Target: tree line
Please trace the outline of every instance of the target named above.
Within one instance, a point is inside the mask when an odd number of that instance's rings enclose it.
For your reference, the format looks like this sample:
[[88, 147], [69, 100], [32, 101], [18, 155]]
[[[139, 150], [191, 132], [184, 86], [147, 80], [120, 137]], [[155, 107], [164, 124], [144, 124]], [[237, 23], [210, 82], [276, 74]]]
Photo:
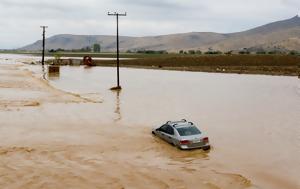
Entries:
[[91, 52], [100, 53], [101, 51], [101, 45], [97, 43], [96, 43], [91, 46], [86, 46], [79, 49], [76, 49], [68, 50], [60, 48], [56, 49], [52, 49], [48, 50], [49, 53], [64, 52]]

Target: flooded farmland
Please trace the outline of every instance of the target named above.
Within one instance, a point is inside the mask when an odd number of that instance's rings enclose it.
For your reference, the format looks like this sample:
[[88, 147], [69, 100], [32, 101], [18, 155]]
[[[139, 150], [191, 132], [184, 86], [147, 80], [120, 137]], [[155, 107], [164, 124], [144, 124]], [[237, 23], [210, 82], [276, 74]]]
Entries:
[[[296, 77], [225, 74], [135, 69], [121, 68], [121, 84], [123, 88], [121, 92], [113, 92], [108, 89], [116, 85], [116, 68], [100, 67], [91, 68], [66, 66], [60, 68], [60, 74], [43, 76], [42, 67], [21, 64], [20, 57], [5, 57], [1, 54], [0, 75], [0, 188], [143, 188], [292, 188], [300, 188], [299, 175], [300, 167], [300, 80]], [[152, 136], [151, 129], [169, 120], [178, 120], [184, 118], [192, 121], [209, 136], [213, 148], [208, 153], [201, 150], [181, 151]]]

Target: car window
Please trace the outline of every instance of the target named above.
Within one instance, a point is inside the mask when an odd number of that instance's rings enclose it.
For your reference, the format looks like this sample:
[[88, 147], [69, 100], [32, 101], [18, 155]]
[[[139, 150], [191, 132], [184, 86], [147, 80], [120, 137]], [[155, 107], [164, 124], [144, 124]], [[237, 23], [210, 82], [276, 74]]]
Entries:
[[185, 136], [196, 135], [201, 134], [201, 133], [198, 128], [194, 126], [189, 126], [191, 127], [185, 127], [177, 128], [177, 130], [180, 136]]
[[167, 134], [174, 135], [174, 130], [171, 126], [167, 126], [166, 131]]
[[168, 125], [164, 125], [162, 126], [158, 129], [162, 132], [163, 132], [167, 133], [167, 129]]

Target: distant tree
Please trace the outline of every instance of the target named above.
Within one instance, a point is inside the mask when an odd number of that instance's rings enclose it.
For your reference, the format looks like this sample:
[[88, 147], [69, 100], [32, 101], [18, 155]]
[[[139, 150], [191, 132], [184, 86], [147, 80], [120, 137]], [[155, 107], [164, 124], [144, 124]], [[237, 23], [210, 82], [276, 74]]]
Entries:
[[208, 51], [203, 54], [212, 55], [224, 54], [220, 51]]
[[249, 53], [251, 52], [247, 51], [242, 50], [244, 51], [239, 51], [239, 54], [251, 54]]
[[299, 55], [300, 53], [297, 51], [293, 50], [289, 52], [289, 55]]
[[55, 52], [61, 52], [65, 51], [65, 49], [59, 48], [55, 50], [57, 51]]
[[135, 52], [143, 54], [168, 54], [168, 52], [164, 50], [157, 51], [153, 50], [138, 50]]
[[273, 55], [277, 54], [281, 54], [283, 53], [277, 50], [272, 50], [274, 51], [269, 51], [268, 54]]
[[62, 56], [59, 52], [55, 52], [54, 56], [55, 60], [54, 63], [60, 64], [59, 63], [61, 62], [61, 58]]
[[195, 52], [195, 53], [199, 55], [202, 54], [202, 51], [198, 50]]
[[180, 49], [179, 54], [184, 54], [184, 52], [185, 51], [181, 50]]
[[259, 54], [263, 55], [261, 54], [266, 54], [266, 52], [264, 51], [258, 51], [255, 53], [259, 55]]
[[101, 48], [100, 44], [96, 44], [96, 42], [93, 46], [94, 53], [95, 52], [101, 52]]
[[191, 54], [195, 54], [195, 50], [189, 50], [188, 53]]
[[233, 51], [231, 50], [232, 51], [228, 51], [223, 54], [229, 55], [232, 55]]
[[84, 47], [77, 51], [81, 52], [79, 51], [84, 52], [91, 52], [91, 47], [87, 46], [85, 47]]
[[91, 52], [92, 50], [90, 46], [87, 46], [85, 49], [86, 52]]
[[48, 51], [49, 53], [62, 52], [67, 51], [65, 49], [59, 48], [57, 49], [52, 49]]

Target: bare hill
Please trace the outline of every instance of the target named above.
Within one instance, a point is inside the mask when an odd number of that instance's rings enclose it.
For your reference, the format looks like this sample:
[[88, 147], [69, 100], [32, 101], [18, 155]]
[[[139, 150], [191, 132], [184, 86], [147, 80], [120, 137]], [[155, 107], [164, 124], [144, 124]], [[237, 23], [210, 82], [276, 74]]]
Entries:
[[[226, 34], [222, 34], [209, 32], [195, 32], [179, 34], [174, 34], [157, 36], [137, 37], [120, 36], [120, 45], [121, 51], [132, 50], [160, 50], [175, 51], [192, 49], [196, 50], [198, 49], [204, 51], [211, 49], [223, 51], [238, 50], [246, 48], [254, 50], [278, 50], [282, 51], [291, 50], [296, 50], [300, 51], [300, 19], [298, 15], [290, 19], [272, 23], [249, 30], [242, 32]], [[46, 48], [49, 49], [59, 49], [58, 48], [71, 50], [72, 49], [79, 49], [88, 46], [90, 46], [95, 43], [100, 43], [103, 51], [115, 51], [116, 43], [114, 36], [100, 35], [80, 35], [62, 34], [51, 37], [46, 40]], [[41, 40], [21, 48], [23, 50], [37, 50], [41, 49], [42, 44]]]

